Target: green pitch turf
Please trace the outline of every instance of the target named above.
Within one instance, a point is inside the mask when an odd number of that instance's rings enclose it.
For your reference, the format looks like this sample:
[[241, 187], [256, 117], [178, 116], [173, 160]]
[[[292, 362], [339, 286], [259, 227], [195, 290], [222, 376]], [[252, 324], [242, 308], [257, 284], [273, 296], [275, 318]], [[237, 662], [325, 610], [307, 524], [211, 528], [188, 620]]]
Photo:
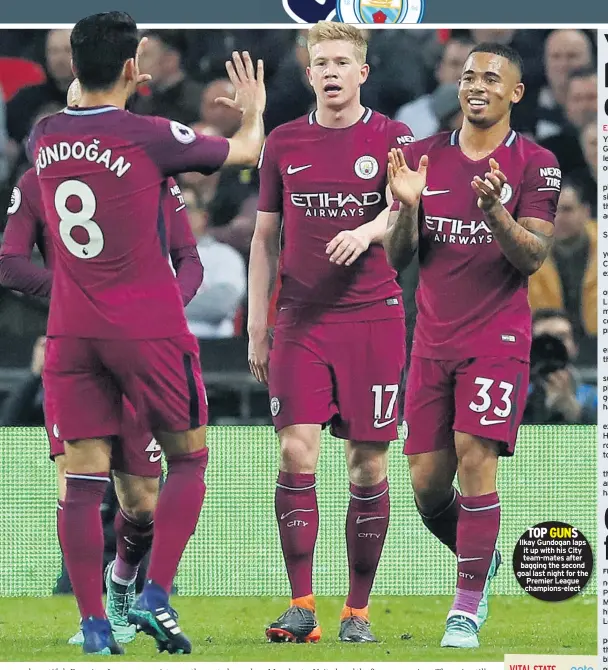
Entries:
[[[264, 626], [285, 609], [287, 602], [284, 598], [176, 597], [171, 601], [180, 614], [180, 623], [194, 645], [191, 657], [162, 656], [162, 660], [241, 661], [403, 661], [465, 660], [502, 661], [505, 653], [596, 654], [597, 601], [595, 597], [579, 596], [562, 603], [544, 603], [527, 596], [517, 597], [495, 596], [490, 600], [490, 617], [480, 635], [481, 647], [476, 650], [440, 649], [439, 644], [451, 599], [447, 597], [378, 597], [373, 599], [370, 610], [374, 632], [382, 643], [378, 645], [340, 644], [336, 639], [342, 600], [335, 598], [318, 598], [318, 614], [324, 637], [317, 645], [267, 644], [264, 635]], [[80, 648], [68, 647], [66, 640], [76, 631], [78, 618], [75, 602], [72, 597], [0, 598], [0, 655], [3, 661], [74, 661], [84, 659]], [[160, 660], [151, 638], [140, 633], [134, 642], [126, 646], [126, 655], [112, 660], [137, 661]]]

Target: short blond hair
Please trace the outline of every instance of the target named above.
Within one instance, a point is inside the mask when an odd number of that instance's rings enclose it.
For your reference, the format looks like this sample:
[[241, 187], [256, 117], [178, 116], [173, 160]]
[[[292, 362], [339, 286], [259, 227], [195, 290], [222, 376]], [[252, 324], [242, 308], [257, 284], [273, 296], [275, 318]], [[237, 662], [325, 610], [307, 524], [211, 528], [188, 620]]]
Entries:
[[351, 43], [354, 47], [356, 58], [362, 64], [366, 62], [367, 50], [367, 42], [361, 30], [354, 25], [327, 21], [320, 21], [309, 31], [308, 36], [307, 43], [309, 54], [312, 60], [312, 48], [318, 44], [325, 41], [343, 41]]

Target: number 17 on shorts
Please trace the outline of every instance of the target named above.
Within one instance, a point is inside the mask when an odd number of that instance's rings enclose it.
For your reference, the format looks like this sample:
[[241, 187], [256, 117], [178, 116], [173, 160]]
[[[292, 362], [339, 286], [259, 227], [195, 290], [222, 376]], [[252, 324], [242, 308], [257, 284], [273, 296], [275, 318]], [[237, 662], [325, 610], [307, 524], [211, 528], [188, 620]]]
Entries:
[[400, 386], [397, 384], [383, 385], [373, 385], [371, 390], [374, 397], [374, 429], [380, 429], [397, 422], [397, 400]]

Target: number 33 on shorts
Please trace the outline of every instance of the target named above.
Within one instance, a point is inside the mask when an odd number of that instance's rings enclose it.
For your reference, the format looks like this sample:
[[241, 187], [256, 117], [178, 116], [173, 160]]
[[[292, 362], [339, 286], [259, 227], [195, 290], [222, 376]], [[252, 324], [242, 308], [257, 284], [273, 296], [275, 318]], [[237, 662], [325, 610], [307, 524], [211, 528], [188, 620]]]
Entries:
[[477, 393], [473, 400], [468, 404], [469, 409], [481, 415], [479, 419], [479, 423], [484, 426], [505, 423], [512, 412], [513, 408], [512, 397], [513, 397], [514, 385], [505, 381], [498, 381], [483, 377], [476, 377], [474, 383], [477, 388]]

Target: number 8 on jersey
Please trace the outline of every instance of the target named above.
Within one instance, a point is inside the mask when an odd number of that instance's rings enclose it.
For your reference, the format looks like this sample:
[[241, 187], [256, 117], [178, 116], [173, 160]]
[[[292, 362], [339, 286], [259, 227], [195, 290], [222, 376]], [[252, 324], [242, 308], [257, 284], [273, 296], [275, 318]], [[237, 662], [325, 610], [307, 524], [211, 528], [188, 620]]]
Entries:
[[[97, 207], [97, 202], [93, 190], [84, 182], [77, 180], [68, 180], [61, 183], [56, 189], [54, 201], [56, 211], [59, 217], [59, 234], [62, 241], [70, 253], [81, 259], [89, 259], [97, 257], [104, 249], [104, 237], [100, 226], [93, 220]], [[83, 243], [77, 242], [73, 235], [77, 227], [84, 228], [88, 236], [88, 241]], [[78, 198], [80, 206], [79, 211], [71, 211], [68, 207], [68, 202], [74, 198]]]

